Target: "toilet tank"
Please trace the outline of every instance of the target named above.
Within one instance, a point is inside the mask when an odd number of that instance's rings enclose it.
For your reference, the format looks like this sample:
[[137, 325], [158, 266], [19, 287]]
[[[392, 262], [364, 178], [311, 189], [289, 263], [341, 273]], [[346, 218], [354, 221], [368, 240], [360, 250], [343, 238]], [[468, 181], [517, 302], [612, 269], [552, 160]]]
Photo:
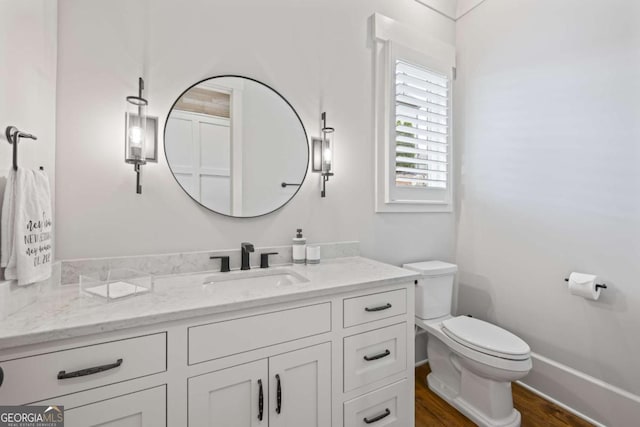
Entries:
[[433, 319], [451, 314], [454, 278], [457, 271], [457, 265], [439, 261], [425, 261], [416, 263], [404, 264], [403, 267], [410, 270], [418, 272], [423, 276], [418, 279], [415, 291], [415, 313], [418, 318], [426, 320]]

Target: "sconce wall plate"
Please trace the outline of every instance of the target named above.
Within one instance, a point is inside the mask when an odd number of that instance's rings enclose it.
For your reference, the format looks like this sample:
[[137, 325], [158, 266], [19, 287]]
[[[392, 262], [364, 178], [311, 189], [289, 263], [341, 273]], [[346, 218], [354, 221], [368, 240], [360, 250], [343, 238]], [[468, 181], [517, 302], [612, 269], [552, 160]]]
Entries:
[[312, 140], [312, 172], [322, 172], [322, 147], [323, 139], [315, 137]]

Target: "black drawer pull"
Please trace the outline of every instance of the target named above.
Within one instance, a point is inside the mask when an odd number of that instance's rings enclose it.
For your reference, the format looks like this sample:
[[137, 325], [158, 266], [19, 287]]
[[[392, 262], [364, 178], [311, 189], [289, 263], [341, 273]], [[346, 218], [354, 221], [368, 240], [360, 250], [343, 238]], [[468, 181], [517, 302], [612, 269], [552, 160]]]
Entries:
[[85, 376], [90, 375], [109, 370], [116, 368], [122, 365], [124, 359], [118, 359], [115, 363], [94, 367], [83, 369], [76, 371], [68, 373], [65, 371], [59, 371], [57, 377], [59, 380], [72, 378]]
[[391, 411], [387, 408], [386, 408], [384, 413], [381, 414], [373, 418], [366, 418], [366, 417], [363, 419], [366, 424], [369, 424], [374, 423], [381, 420], [385, 418], [391, 414]]
[[382, 311], [388, 309], [392, 307], [392, 304], [388, 303], [386, 304], [381, 306], [373, 307], [365, 307], [365, 311], [369, 312], [373, 312]]
[[387, 349], [382, 353], [380, 353], [376, 355], [372, 356], [364, 356], [364, 360], [369, 361], [377, 360], [388, 356], [392, 353]]
[[0, 366], [0, 386], [2, 385], [4, 378], [4, 372], [2, 368]]
[[276, 377], [277, 383], [277, 393], [276, 400], [277, 400], [276, 413], [279, 414], [281, 413], [282, 405], [282, 393], [281, 382], [279, 374], [276, 374], [275, 379]]
[[258, 420], [261, 421], [263, 420], [263, 412], [264, 402], [263, 389], [262, 380], [260, 379], [258, 380], [259, 390], [259, 398], [258, 405], [259, 407]]

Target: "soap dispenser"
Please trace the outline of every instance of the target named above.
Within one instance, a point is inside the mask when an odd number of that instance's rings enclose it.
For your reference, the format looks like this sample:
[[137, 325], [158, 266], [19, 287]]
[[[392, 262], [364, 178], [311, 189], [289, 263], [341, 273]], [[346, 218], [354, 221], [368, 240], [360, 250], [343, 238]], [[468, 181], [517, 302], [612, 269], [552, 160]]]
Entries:
[[306, 238], [304, 238], [302, 233], [302, 229], [297, 229], [296, 237], [293, 238], [292, 251], [293, 264], [304, 264], [306, 259]]

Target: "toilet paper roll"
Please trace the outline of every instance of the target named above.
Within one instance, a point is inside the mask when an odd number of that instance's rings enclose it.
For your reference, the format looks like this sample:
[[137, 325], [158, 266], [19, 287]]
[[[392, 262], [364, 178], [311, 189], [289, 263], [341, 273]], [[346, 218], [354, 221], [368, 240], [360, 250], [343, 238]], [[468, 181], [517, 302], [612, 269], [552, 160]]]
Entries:
[[571, 294], [583, 297], [592, 300], [598, 300], [601, 290], [600, 288], [596, 288], [597, 280], [597, 276], [588, 274], [572, 272], [569, 277], [568, 286]]

